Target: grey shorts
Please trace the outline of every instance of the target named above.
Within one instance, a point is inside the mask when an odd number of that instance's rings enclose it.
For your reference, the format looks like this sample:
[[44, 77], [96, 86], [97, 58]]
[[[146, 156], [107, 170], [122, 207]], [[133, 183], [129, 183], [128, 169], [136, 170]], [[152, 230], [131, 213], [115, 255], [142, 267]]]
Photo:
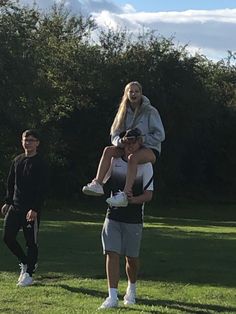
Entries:
[[142, 232], [143, 226], [142, 224], [133, 224], [115, 221], [107, 218], [106, 217], [103, 227], [101, 235], [103, 249], [104, 255], [108, 251], [116, 252], [121, 255], [132, 257], [138, 257], [139, 255], [140, 248], [142, 236]]

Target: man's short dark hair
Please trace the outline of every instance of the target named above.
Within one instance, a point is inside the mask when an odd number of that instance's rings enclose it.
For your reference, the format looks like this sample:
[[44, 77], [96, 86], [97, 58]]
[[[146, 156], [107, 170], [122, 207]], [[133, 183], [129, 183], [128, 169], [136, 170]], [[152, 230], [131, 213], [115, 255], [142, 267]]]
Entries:
[[26, 137], [31, 136], [40, 141], [40, 139], [39, 135], [37, 131], [33, 129], [29, 129], [27, 130], [26, 130], [22, 133], [22, 137]]

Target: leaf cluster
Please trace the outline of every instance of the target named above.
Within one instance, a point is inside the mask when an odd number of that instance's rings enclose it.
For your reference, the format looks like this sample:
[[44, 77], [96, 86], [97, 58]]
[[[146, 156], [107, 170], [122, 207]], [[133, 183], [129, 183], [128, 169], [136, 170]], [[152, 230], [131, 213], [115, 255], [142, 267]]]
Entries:
[[1, 118], [0, 131], [1, 142], [0, 151], [0, 188], [2, 192], [11, 157], [20, 151], [19, 139], [22, 131], [27, 128], [39, 128], [42, 134], [42, 150], [47, 154], [51, 166], [53, 193], [57, 195], [70, 195], [79, 194], [80, 187], [93, 177], [104, 146], [110, 144], [109, 130], [123, 92], [124, 85], [132, 80], [139, 80], [143, 86], [144, 94], [150, 98], [152, 104], [160, 111], [166, 131], [166, 140], [163, 144], [163, 151], [156, 170], [160, 193], [178, 193], [210, 191], [215, 193], [220, 190], [225, 195], [232, 194], [236, 185], [235, 154], [236, 150], [235, 77], [234, 52], [229, 52], [226, 60], [215, 63], [200, 55], [188, 55], [187, 46], [175, 46], [172, 38], [165, 38], [153, 32], [143, 32], [136, 36], [125, 29], [115, 30], [98, 28], [91, 17], [74, 16], [63, 7], [54, 5], [48, 13], [39, 12], [37, 8], [20, 6], [16, 1], [1, 1], [0, 14], [0, 113]]

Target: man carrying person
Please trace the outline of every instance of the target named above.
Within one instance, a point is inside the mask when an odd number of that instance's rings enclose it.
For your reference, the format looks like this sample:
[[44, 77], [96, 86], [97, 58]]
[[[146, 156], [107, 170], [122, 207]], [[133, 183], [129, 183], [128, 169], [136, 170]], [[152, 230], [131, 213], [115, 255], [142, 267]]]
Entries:
[[[118, 289], [120, 262], [120, 255], [125, 255], [125, 266], [128, 282], [128, 284], [124, 298], [124, 305], [130, 305], [135, 304], [136, 290], [136, 285], [139, 266], [139, 254], [142, 235], [143, 223], [144, 202], [148, 202], [152, 199], [153, 189], [153, 165], [149, 162], [143, 164], [139, 164], [137, 168], [137, 172], [132, 191], [128, 195], [128, 207], [116, 207], [109, 205], [103, 227], [102, 232], [102, 242], [104, 254], [106, 255], [106, 271], [108, 286], [108, 296], [99, 308], [100, 309], [112, 308], [118, 306]], [[142, 135], [140, 130], [138, 128], [127, 130], [122, 139], [124, 146], [124, 156], [112, 159], [111, 166], [107, 175], [108, 181], [105, 186], [111, 191], [111, 197], [120, 190], [122, 190], [125, 183], [127, 170], [127, 162], [129, 158], [132, 158], [132, 154], [142, 147]], [[109, 197], [106, 202], [110, 204]]]

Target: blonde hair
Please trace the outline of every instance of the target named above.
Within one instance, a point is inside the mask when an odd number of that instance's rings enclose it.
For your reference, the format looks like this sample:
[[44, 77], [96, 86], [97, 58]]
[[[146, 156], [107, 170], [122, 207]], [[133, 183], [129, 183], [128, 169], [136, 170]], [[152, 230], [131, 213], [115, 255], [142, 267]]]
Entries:
[[[127, 110], [127, 107], [129, 103], [128, 94], [128, 92], [131, 87], [131, 86], [136, 85], [139, 89], [142, 95], [142, 87], [140, 83], [136, 81], [130, 81], [125, 87], [124, 91], [119, 107], [116, 115], [114, 119], [113, 123], [111, 127], [110, 133], [113, 134], [117, 131], [116, 130], [124, 128], [124, 123]], [[140, 108], [138, 107], [136, 108], [135, 109], [135, 114], [136, 116]]]

